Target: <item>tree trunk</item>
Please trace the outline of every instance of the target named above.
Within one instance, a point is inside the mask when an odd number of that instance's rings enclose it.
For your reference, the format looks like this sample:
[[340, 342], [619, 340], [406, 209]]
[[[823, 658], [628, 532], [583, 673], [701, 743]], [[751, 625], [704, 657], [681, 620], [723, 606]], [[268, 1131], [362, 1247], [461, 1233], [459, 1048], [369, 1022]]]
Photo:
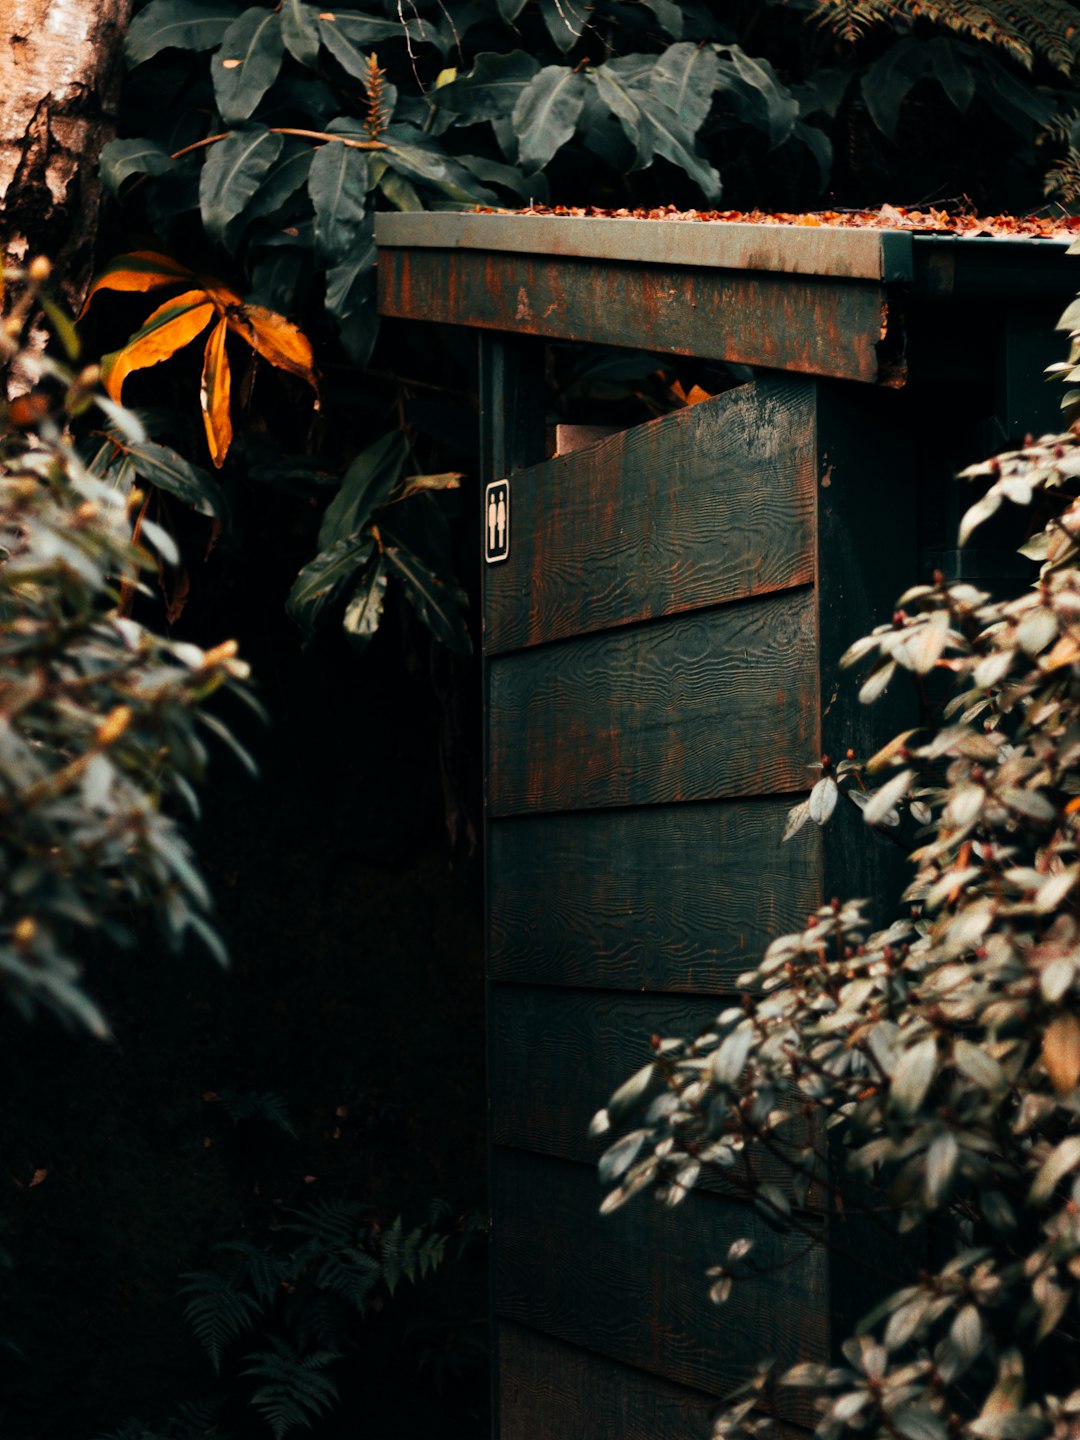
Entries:
[[131, 0], [0, 0], [0, 220], [7, 259], [17, 261], [43, 254], [55, 262], [70, 303], [79, 304], [91, 275], [101, 194], [97, 163], [102, 145], [115, 134], [115, 120], [123, 69], [122, 46]]

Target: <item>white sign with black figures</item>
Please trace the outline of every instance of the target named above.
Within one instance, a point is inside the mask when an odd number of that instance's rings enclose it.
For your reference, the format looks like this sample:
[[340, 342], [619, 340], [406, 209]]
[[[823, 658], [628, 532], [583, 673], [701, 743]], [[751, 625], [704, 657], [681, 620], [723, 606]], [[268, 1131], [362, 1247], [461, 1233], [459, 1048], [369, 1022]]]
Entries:
[[489, 483], [486, 487], [484, 509], [485, 537], [485, 557], [488, 564], [503, 562], [508, 558], [510, 541], [510, 501], [509, 480], [503, 479]]

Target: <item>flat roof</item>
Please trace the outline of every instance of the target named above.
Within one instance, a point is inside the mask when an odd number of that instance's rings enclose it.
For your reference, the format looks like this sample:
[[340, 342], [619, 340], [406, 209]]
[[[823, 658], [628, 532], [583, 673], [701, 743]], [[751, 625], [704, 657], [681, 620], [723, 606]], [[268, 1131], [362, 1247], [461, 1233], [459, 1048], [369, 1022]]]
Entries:
[[375, 220], [375, 244], [385, 248], [436, 248], [586, 258], [654, 265], [673, 265], [871, 280], [886, 283], [913, 281], [918, 258], [945, 253], [1008, 268], [1059, 263], [1075, 237], [976, 236], [863, 226], [541, 215], [470, 212], [379, 213]]

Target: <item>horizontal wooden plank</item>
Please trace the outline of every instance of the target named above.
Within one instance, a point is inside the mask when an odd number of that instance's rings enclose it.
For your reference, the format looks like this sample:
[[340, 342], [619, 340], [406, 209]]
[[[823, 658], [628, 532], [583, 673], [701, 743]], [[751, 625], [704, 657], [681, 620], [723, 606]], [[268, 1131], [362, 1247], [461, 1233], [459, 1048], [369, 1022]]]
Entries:
[[717, 1406], [715, 1398], [582, 1350], [504, 1320], [497, 1327], [498, 1374], [500, 1423], [495, 1433], [498, 1440], [659, 1440], [707, 1440], [710, 1416]]
[[815, 450], [813, 381], [769, 380], [744, 386], [525, 471], [511, 480], [512, 543], [509, 558], [485, 575], [484, 644], [486, 654], [810, 583], [814, 575]]
[[806, 915], [820, 904], [821, 833], [810, 825], [784, 845], [781, 837], [791, 799], [767, 799], [495, 819], [488, 825], [488, 868], [495, 881], [489, 892], [488, 970], [495, 979], [537, 983], [712, 994], [729, 993], [738, 974], [755, 962], [775, 936], [801, 928]]
[[[605, 1142], [587, 1137], [588, 1122], [619, 1084], [653, 1057], [650, 1035], [693, 1037], [711, 1025], [723, 1001], [494, 984], [489, 991], [489, 1087], [493, 1143], [593, 1165], [605, 1148]], [[749, 1158], [755, 1175], [791, 1191], [790, 1169], [763, 1149]], [[739, 1194], [742, 1168], [734, 1176], [710, 1175], [707, 1187], [718, 1193]], [[815, 1195], [810, 1203], [815, 1209], [821, 1198]], [[796, 1112], [790, 1126], [801, 1124]], [[796, 1107], [801, 1101], [793, 1090]]]
[[880, 282], [682, 266], [459, 250], [390, 248], [379, 251], [378, 302], [382, 315], [688, 355], [877, 384], [903, 382], [901, 318]]
[[[497, 1148], [493, 1153], [496, 1311], [500, 1316], [707, 1394], [724, 1395], [748, 1376], [757, 1360], [774, 1356], [782, 1367], [800, 1360], [825, 1360], [828, 1342], [825, 1250], [800, 1238], [777, 1237], [749, 1206], [695, 1193], [672, 1211], [641, 1195], [609, 1217], [598, 1214], [599, 1187], [592, 1168]], [[708, 1301], [706, 1269], [722, 1260], [732, 1240], [750, 1236], [762, 1272], [746, 1283], [733, 1303], [717, 1308]], [[783, 1392], [782, 1415], [795, 1421], [812, 1422], [813, 1412], [798, 1392]]]
[[487, 664], [489, 720], [489, 813], [494, 815], [796, 791], [805, 785], [818, 731], [814, 595], [807, 589], [496, 657]]
[[717, 268], [907, 281], [912, 275], [912, 235], [907, 232], [823, 225], [811, 226], [602, 217], [413, 212], [380, 214], [375, 217], [375, 240], [380, 249], [418, 247], [578, 256], [651, 265], [688, 265]]

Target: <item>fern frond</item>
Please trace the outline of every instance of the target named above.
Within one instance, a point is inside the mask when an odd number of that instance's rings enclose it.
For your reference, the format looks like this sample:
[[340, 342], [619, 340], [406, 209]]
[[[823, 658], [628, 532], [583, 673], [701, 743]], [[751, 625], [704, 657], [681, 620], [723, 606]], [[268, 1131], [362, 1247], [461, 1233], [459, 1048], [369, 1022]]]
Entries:
[[1048, 198], [1056, 199], [1068, 206], [1073, 206], [1080, 202], [1080, 151], [1070, 147], [1068, 154], [1054, 163], [1050, 168], [1044, 178], [1044, 192]]
[[249, 1362], [242, 1373], [261, 1382], [252, 1395], [252, 1404], [267, 1421], [276, 1440], [281, 1440], [293, 1430], [300, 1428], [310, 1429], [313, 1421], [325, 1413], [338, 1399], [338, 1389], [332, 1378], [322, 1373], [328, 1365], [341, 1357], [334, 1351], [313, 1351], [305, 1354], [296, 1350], [287, 1342], [276, 1337], [269, 1337], [273, 1350], [253, 1353], [247, 1357]]
[[279, 1129], [292, 1138], [297, 1138], [297, 1133], [290, 1117], [287, 1105], [283, 1098], [275, 1092], [249, 1092], [226, 1090], [220, 1093], [220, 1103], [234, 1125], [249, 1120], [261, 1120], [271, 1126]]
[[261, 1306], [253, 1296], [237, 1288], [233, 1281], [210, 1272], [191, 1272], [182, 1277], [187, 1281], [179, 1293], [190, 1296], [184, 1308], [185, 1317], [208, 1355], [216, 1373], [220, 1373], [221, 1358], [228, 1345], [253, 1329], [255, 1320], [262, 1314]]
[[229, 1241], [219, 1244], [217, 1250], [233, 1252], [242, 1258], [236, 1277], [237, 1282], [246, 1284], [253, 1292], [262, 1305], [267, 1306], [272, 1302], [283, 1282], [292, 1278], [293, 1271], [290, 1266], [266, 1250], [245, 1241]]
[[210, 1396], [198, 1402], [186, 1402], [180, 1405], [176, 1414], [168, 1423], [165, 1432], [169, 1440], [227, 1440], [217, 1425], [218, 1418], [225, 1405], [224, 1396]]
[[1074, 74], [1080, 64], [1080, 16], [1075, 0], [817, 0], [816, 19], [842, 40], [852, 44], [873, 29], [901, 21], [922, 21], [960, 36], [1000, 49], [1030, 71], [1037, 58], [1045, 61], [1064, 74]]
[[295, 1210], [290, 1212], [294, 1219], [282, 1228], [302, 1237], [313, 1251], [326, 1251], [346, 1249], [356, 1244], [366, 1231], [367, 1210], [356, 1202], [330, 1197], [318, 1201], [305, 1211]]
[[305, 1285], [289, 1296], [285, 1313], [289, 1331], [302, 1349], [334, 1350], [344, 1343], [355, 1321], [352, 1310], [337, 1294]]
[[368, 1299], [383, 1275], [383, 1269], [378, 1260], [359, 1249], [353, 1249], [346, 1255], [333, 1255], [327, 1258], [318, 1273], [316, 1283], [325, 1289], [339, 1296], [355, 1309], [362, 1313], [366, 1310]]

